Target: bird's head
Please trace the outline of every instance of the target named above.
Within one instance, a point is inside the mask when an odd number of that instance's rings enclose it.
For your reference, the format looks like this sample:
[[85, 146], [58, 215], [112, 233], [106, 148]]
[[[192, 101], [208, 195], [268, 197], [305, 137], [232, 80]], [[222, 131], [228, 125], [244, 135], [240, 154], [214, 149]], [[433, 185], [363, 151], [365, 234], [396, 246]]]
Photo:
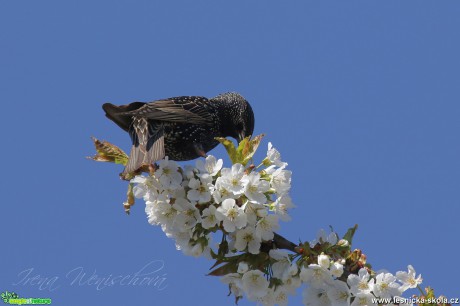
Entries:
[[249, 103], [245, 100], [244, 99], [244, 103], [242, 106], [243, 109], [240, 114], [240, 118], [236, 121], [236, 130], [238, 143], [239, 143], [246, 137], [251, 136], [253, 135], [255, 119], [254, 121], [254, 114], [252, 108]]
[[214, 99], [218, 100], [225, 101], [226, 107], [226, 117], [224, 129], [224, 136], [229, 136], [234, 138], [240, 143], [244, 138], [252, 135], [254, 130], [254, 122], [255, 124], [254, 114], [251, 106], [240, 94], [236, 93], [226, 93], [218, 96]]

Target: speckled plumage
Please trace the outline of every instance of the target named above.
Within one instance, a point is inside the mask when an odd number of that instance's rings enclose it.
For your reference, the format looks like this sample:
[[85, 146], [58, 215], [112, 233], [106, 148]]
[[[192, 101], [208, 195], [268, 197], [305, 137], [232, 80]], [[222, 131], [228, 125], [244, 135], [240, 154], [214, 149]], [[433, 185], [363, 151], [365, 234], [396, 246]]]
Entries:
[[251, 106], [242, 96], [236, 93], [225, 93], [210, 99], [198, 96], [187, 96], [168, 98], [147, 103], [141, 102], [134, 102], [127, 105], [116, 106], [107, 102], [103, 106], [106, 116], [130, 134], [133, 143], [128, 164], [122, 174], [132, 173], [142, 166], [151, 164], [167, 156], [172, 160], [182, 161], [194, 159], [204, 155], [218, 144], [214, 137], [232, 137], [240, 141], [247, 136], [252, 135], [254, 127], [254, 116]]

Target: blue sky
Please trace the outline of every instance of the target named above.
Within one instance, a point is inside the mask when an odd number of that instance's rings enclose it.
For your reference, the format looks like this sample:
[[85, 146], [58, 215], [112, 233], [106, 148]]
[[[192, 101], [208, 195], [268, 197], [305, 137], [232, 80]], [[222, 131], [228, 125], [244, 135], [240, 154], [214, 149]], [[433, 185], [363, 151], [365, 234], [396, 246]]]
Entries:
[[[89, 136], [108, 140], [128, 150], [129, 136], [104, 117], [101, 105], [108, 101], [117, 104], [183, 95], [214, 96], [222, 92], [237, 91], [251, 101], [256, 117], [256, 133], [267, 134], [258, 157], [264, 155], [268, 140], [276, 146], [293, 171], [292, 197], [297, 206], [291, 222], [282, 224], [280, 233], [294, 241], [314, 239], [318, 229], [332, 225], [340, 234], [356, 223], [360, 225], [353, 246], [364, 250], [375, 269], [404, 270], [411, 263], [424, 278], [424, 283], [449, 297], [458, 297], [458, 234], [460, 163], [460, 59], [460, 2], [454, 1], [277, 1], [112, 1], [0, 1], [0, 100], [2, 104], [2, 209], [0, 227], [2, 234], [0, 291], [9, 290], [26, 297], [50, 297], [56, 305], [98, 305], [217, 305], [233, 305], [233, 299], [225, 297], [228, 289], [215, 278], [206, 276], [211, 261], [183, 256], [159, 229], [147, 224], [142, 201], [138, 201], [129, 217], [124, 214], [121, 203], [125, 200], [126, 183], [118, 179], [120, 167], [88, 161], [84, 157], [95, 153]], [[158, 275], [165, 278], [166, 288], [134, 285], [106, 287], [101, 290], [87, 283], [71, 284], [77, 270], [103, 277], [134, 274], [155, 260], [164, 264]], [[37, 280], [21, 283], [28, 270]], [[223, 156], [224, 150], [216, 149], [213, 154]], [[291, 300], [297, 305], [301, 299], [299, 295]], [[41, 289], [37, 283], [39, 278], [45, 282]], [[251, 305], [243, 299], [239, 305]]]

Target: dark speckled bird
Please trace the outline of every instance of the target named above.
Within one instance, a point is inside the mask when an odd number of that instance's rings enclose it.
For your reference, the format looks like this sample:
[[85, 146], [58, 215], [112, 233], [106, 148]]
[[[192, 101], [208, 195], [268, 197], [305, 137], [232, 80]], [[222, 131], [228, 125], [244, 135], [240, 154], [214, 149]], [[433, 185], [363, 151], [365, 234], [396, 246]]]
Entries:
[[143, 166], [152, 164], [166, 156], [171, 160], [182, 161], [194, 159], [200, 156], [206, 156], [207, 152], [217, 146], [218, 142], [214, 137], [234, 137], [239, 143], [244, 137], [252, 135], [254, 127], [254, 114], [250, 105], [239, 93], [225, 93], [210, 99], [198, 96], [185, 96], [163, 99], [147, 103], [141, 102], [135, 102], [125, 105], [118, 106], [108, 103], [102, 104], [107, 117], [116, 123], [121, 128], [129, 133], [133, 144], [127, 165], [122, 173], [122, 177], [134, 172]]

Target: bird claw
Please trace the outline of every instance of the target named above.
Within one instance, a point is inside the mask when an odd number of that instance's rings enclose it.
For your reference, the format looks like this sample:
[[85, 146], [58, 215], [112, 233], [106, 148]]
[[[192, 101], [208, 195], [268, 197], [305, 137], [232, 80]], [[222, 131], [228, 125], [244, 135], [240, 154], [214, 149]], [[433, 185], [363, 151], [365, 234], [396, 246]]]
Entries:
[[149, 175], [153, 176], [154, 172], [159, 168], [157, 164], [144, 164], [136, 170], [129, 173], [120, 173], [119, 175], [122, 180], [130, 181], [132, 179], [136, 176], [139, 175], [144, 172], [147, 173], [149, 173]]
[[208, 156], [204, 150], [203, 149], [201, 145], [195, 144], [194, 143], [195, 152], [196, 152], [198, 156], [206, 158]]
[[134, 173], [140, 174], [144, 172], [147, 173], [149, 173], [150, 176], [153, 176], [154, 172], [159, 168], [157, 164], [144, 164]]

